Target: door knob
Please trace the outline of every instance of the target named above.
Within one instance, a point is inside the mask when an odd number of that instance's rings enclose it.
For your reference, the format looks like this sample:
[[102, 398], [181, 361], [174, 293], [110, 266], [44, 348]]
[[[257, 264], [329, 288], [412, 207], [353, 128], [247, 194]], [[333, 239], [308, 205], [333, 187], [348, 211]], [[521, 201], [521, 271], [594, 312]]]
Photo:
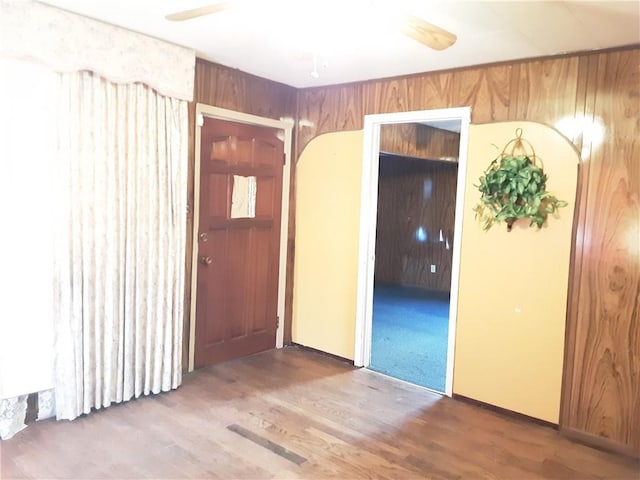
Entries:
[[201, 264], [206, 266], [211, 264], [212, 262], [212, 258], [209, 256], [201, 256], [200, 258], [200, 262]]

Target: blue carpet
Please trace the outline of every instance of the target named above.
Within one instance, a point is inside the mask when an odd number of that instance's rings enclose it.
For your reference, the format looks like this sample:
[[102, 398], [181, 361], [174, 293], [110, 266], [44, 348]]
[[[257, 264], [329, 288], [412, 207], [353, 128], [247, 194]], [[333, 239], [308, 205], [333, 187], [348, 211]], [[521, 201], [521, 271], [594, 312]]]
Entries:
[[409, 382], [443, 392], [445, 388], [446, 362], [448, 335], [449, 295], [412, 287], [405, 287], [393, 285], [376, 285], [374, 291], [371, 369]]

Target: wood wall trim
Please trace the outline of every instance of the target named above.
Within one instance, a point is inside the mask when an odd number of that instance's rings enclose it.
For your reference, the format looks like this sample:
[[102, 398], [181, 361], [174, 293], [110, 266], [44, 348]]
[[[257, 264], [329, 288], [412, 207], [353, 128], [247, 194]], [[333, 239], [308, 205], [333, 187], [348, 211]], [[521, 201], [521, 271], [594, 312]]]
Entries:
[[[585, 247], [585, 240], [586, 211], [584, 207], [586, 203], [588, 190], [584, 187], [589, 183], [590, 163], [587, 161], [590, 155], [591, 144], [584, 141], [582, 134], [571, 138], [580, 155], [582, 161], [578, 169], [578, 177], [572, 237], [572, 254], [570, 268], [572, 278], [579, 277], [582, 271], [583, 257], [579, 254]], [[578, 313], [578, 306], [576, 302], [580, 295], [580, 283], [570, 280], [568, 286], [567, 309], [567, 317], [565, 329], [565, 344], [563, 378], [563, 392], [560, 409], [560, 424], [565, 425], [569, 420], [569, 410], [572, 405], [572, 398], [571, 379], [574, 373], [575, 339], [574, 319]], [[594, 56], [580, 57], [578, 78], [579, 80], [576, 98], [576, 115], [587, 116], [589, 112], [593, 112], [593, 91], [588, 89], [587, 85], [593, 82], [594, 66]]]
[[[297, 118], [296, 116], [293, 130], [292, 147], [292, 162], [290, 166], [290, 182], [288, 195], [290, 199], [289, 208], [288, 236], [287, 249], [287, 265], [285, 295], [284, 339], [284, 344], [289, 345], [292, 341], [293, 296], [294, 280], [295, 238], [295, 199], [297, 171], [297, 162], [299, 155], [298, 151], [299, 139], [299, 128], [297, 128]], [[297, 116], [299, 99], [296, 94], [294, 111]]]
[[628, 456], [633, 458], [640, 459], [640, 454], [632, 448], [627, 446], [621, 446], [620, 443], [603, 437], [572, 428], [560, 426], [559, 430], [562, 435], [572, 440], [604, 451], [616, 453]]

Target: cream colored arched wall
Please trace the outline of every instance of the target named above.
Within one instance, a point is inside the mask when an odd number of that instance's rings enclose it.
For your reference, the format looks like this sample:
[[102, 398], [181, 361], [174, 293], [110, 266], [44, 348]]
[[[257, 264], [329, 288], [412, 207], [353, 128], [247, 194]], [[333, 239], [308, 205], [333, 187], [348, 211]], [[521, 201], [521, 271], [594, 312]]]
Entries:
[[[555, 423], [558, 423], [563, 356], [571, 235], [577, 176], [578, 154], [566, 139], [550, 127], [532, 122], [505, 122], [470, 126], [463, 227], [454, 377], [454, 393]], [[296, 183], [296, 246], [292, 338], [294, 342], [350, 359], [354, 359], [354, 344], [363, 131], [323, 134], [308, 144], [299, 159]], [[533, 144], [549, 176], [548, 189], [570, 203], [541, 230], [517, 223], [509, 234], [503, 225], [494, 226], [489, 232], [484, 232], [474, 218], [473, 208], [480, 195], [473, 185], [498, 152], [494, 145], [502, 146], [514, 137], [516, 128], [522, 128], [526, 139]]]
[[[454, 379], [455, 393], [555, 423], [559, 422], [559, 416], [572, 225], [577, 183], [578, 154], [571, 143], [556, 130], [541, 124], [530, 122], [507, 122], [472, 126], [469, 137], [469, 150], [463, 224]], [[557, 217], [549, 219], [542, 229], [530, 228], [527, 221], [518, 221], [510, 233], [502, 223], [484, 233], [475, 220], [472, 209], [481, 196], [473, 185], [498, 152], [493, 144], [502, 147], [514, 137], [516, 128], [522, 128], [524, 137], [534, 146], [537, 158], [541, 159], [548, 177], [547, 188], [559, 198], [569, 202], [569, 206], [561, 209]]]
[[356, 297], [360, 207], [360, 190], [363, 147], [362, 131], [349, 131], [321, 135], [310, 142], [301, 155], [296, 166], [296, 217], [292, 341], [349, 359], [354, 359]]

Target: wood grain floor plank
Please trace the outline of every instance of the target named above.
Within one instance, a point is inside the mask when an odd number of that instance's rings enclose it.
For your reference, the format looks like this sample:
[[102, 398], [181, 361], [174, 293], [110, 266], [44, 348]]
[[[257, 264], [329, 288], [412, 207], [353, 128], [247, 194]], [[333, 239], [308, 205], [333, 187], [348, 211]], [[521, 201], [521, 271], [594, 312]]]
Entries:
[[[183, 385], [176, 391], [143, 398], [88, 415], [71, 422], [44, 421], [36, 423], [1, 445], [0, 477], [4, 479], [43, 478], [87, 479], [201, 478], [244, 479], [281, 478], [293, 479], [360, 478], [400, 479], [419, 478], [446, 479], [638, 479], [639, 463], [629, 458], [596, 450], [564, 439], [554, 429], [447, 398], [421, 388], [316, 353], [288, 347], [210, 367], [185, 376]], [[296, 463], [280, 453], [293, 452]]]

